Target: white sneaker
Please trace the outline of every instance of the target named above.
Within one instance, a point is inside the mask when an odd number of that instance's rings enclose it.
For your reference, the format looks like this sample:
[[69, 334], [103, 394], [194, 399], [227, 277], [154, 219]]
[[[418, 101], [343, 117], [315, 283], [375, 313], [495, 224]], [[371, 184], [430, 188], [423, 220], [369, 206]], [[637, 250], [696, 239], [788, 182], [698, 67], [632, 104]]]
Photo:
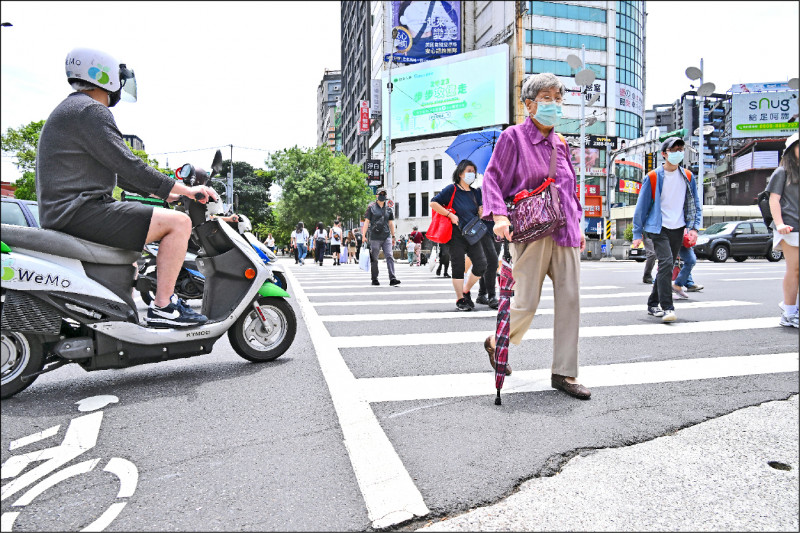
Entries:
[[677, 318], [676, 314], [674, 310], [666, 310], [665, 312], [664, 310], [664, 314], [662, 317], [662, 322], [674, 322]]
[[684, 292], [683, 288], [675, 284], [672, 284], [672, 290], [678, 299], [689, 299], [689, 296]]
[[648, 307], [648, 314], [652, 316], [658, 317], [662, 317], [664, 316], [664, 312], [660, 309], [661, 308], [657, 306], [655, 307]]

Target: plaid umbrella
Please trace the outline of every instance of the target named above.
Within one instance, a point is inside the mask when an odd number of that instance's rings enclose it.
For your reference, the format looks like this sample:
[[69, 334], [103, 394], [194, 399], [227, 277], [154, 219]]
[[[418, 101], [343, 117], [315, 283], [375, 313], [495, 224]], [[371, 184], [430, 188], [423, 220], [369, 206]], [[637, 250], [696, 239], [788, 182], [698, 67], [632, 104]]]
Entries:
[[495, 353], [496, 361], [496, 370], [495, 381], [497, 392], [497, 396], [495, 400], [495, 405], [501, 405], [500, 391], [504, 383], [506, 366], [508, 359], [508, 353], [510, 326], [510, 300], [514, 293], [513, 288], [515, 283], [512, 273], [510, 254], [508, 248], [509, 244], [506, 242], [499, 279], [499, 304], [497, 316], [496, 343]]

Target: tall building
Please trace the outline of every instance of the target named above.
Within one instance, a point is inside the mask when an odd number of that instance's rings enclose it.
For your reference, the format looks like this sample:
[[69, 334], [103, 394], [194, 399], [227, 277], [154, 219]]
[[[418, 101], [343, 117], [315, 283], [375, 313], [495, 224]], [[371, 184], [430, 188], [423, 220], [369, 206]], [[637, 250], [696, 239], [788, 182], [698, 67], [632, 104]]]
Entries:
[[137, 150], [144, 151], [145, 147], [143, 142], [137, 135], [131, 134], [122, 134], [123, 140], [127, 142], [131, 145], [132, 149]]
[[335, 110], [338, 104], [342, 94], [341, 71], [337, 70], [330, 70], [326, 69], [317, 90], [317, 146], [327, 145], [331, 151], [335, 151]]
[[341, 110], [342, 151], [352, 164], [363, 165], [368, 155], [369, 134], [359, 134], [359, 105], [361, 101], [369, 100], [370, 82], [371, 31], [370, 2], [358, 1], [341, 1], [341, 53], [342, 81]]

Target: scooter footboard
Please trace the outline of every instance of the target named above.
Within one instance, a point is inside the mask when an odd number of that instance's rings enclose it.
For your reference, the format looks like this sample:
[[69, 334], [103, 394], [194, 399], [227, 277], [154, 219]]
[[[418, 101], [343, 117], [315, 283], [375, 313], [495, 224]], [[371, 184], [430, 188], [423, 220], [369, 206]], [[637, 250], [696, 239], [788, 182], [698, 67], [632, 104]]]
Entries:
[[192, 340], [178, 343], [170, 343], [146, 345], [130, 343], [96, 331], [95, 336], [96, 356], [77, 362], [87, 371], [124, 368], [144, 364], [163, 361], [190, 357], [210, 353], [215, 343], [220, 337], [200, 337], [196, 340]]

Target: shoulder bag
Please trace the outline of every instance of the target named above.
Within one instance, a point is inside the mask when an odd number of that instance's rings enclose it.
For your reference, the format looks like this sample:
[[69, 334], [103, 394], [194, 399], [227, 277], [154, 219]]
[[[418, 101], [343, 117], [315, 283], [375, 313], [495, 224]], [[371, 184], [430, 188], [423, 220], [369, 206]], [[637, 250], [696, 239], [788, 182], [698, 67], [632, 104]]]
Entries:
[[554, 186], [556, 173], [557, 153], [557, 145], [554, 143], [550, 161], [548, 177], [541, 186], [533, 190], [522, 190], [508, 203], [510, 219], [513, 229], [513, 242], [524, 243], [533, 242], [551, 234], [566, 224], [566, 218], [562, 208], [557, 187]]
[[[432, 216], [432, 221], [426, 233], [426, 236], [430, 241], [440, 243], [445, 243], [449, 242], [452, 236], [452, 223], [448, 216], [441, 215], [436, 211], [434, 209]], [[449, 213], [455, 213], [452, 207], [456, 190], [454, 185], [453, 194], [449, 203], [445, 208]]]
[[[468, 244], [473, 245], [480, 241], [488, 232], [488, 227], [483, 222], [480, 217], [476, 215], [476, 217], [472, 219], [461, 228], [461, 232]], [[477, 201], [475, 198], [475, 191], [472, 189], [472, 199], [478, 209]]]

